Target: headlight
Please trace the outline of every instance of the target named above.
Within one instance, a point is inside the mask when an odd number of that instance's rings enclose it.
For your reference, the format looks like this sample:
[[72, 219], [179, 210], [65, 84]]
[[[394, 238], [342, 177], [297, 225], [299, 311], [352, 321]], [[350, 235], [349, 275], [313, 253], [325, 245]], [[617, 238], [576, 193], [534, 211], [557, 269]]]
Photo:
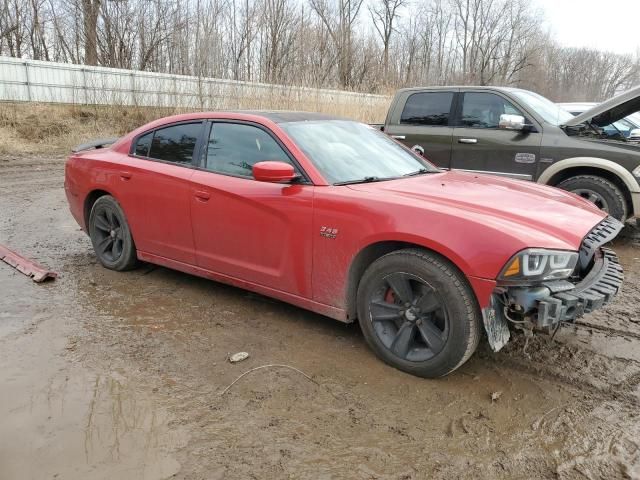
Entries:
[[547, 280], [567, 279], [575, 269], [578, 259], [578, 253], [570, 251], [539, 249], [527, 249], [520, 252], [510, 259], [500, 273], [498, 280], [502, 282], [515, 284], [537, 282]]

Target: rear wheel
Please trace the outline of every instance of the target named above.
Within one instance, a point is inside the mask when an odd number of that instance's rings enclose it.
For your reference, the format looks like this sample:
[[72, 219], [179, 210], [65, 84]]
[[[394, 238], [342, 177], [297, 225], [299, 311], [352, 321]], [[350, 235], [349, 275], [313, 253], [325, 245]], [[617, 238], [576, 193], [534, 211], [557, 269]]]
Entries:
[[89, 232], [94, 250], [101, 264], [107, 268], [119, 271], [128, 270], [136, 266], [137, 261], [136, 250], [124, 212], [115, 198], [108, 194], [97, 199], [92, 208], [89, 219]]
[[434, 378], [447, 375], [462, 365], [476, 350], [480, 335], [479, 312], [474, 295], [464, 277], [451, 264], [441, 257], [426, 251], [411, 249], [406, 249], [390, 253], [375, 261], [364, 273], [358, 289], [358, 317], [365, 338], [377, 356], [387, 363], [403, 371], [423, 377]]
[[612, 182], [604, 178], [593, 175], [580, 175], [563, 180], [557, 187], [574, 193], [588, 200], [618, 220], [624, 221], [627, 216], [627, 205], [623, 194], [619, 188]]

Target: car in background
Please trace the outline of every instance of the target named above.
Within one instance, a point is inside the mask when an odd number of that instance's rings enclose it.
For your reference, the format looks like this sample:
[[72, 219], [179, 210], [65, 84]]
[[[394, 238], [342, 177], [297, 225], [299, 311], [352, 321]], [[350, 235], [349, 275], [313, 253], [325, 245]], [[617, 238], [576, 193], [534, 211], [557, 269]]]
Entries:
[[[455, 171], [444, 172], [379, 131], [361, 123], [318, 114], [289, 112], [213, 112], [170, 116], [145, 125], [105, 147], [104, 142], [89, 143], [71, 154], [65, 165], [65, 192], [74, 218], [90, 238], [101, 265], [117, 271], [131, 269], [140, 260], [223, 282], [284, 301], [345, 322], [358, 321], [369, 346], [381, 359], [399, 369], [423, 377], [439, 377], [454, 371], [471, 357], [485, 328], [492, 348], [498, 351], [510, 338], [510, 324], [529, 332], [570, 322], [612, 300], [622, 282], [622, 271], [615, 254], [602, 246], [617, 235], [623, 225], [583, 199], [562, 190], [508, 179]], [[246, 322], [259, 331], [270, 327], [249, 317]]]
[[616, 218], [622, 220], [640, 216], [640, 146], [623, 137], [613, 138], [603, 133], [602, 127], [619, 121], [640, 109], [640, 86], [599, 105], [577, 117], [537, 93], [517, 88], [485, 86], [407, 87], [397, 92], [390, 106], [384, 125], [378, 125], [382, 130], [408, 147], [420, 152], [441, 169], [452, 169], [510, 177], [558, 187], [572, 192], [590, 201]]
[[[615, 137], [622, 136], [630, 140], [636, 140], [640, 135], [640, 114], [634, 113], [611, 124], [603, 126], [602, 128], [605, 134], [610, 137]], [[557, 105], [563, 108], [575, 116], [579, 115], [597, 106], [599, 104], [595, 102], [591, 102], [589, 103], [558, 103]]]

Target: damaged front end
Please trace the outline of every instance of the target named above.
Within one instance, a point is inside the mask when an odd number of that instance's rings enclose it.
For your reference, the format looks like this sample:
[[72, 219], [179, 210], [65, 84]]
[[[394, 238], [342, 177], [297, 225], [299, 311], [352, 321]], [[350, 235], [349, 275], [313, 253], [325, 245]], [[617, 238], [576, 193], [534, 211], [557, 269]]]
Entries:
[[510, 326], [522, 330], [529, 335], [535, 330], [549, 330], [559, 327], [562, 322], [572, 322], [583, 315], [601, 307], [610, 301], [617, 293], [623, 281], [623, 270], [614, 251], [601, 246], [612, 240], [622, 230], [623, 224], [610, 216], [595, 226], [584, 239], [578, 252], [570, 252], [529, 249], [521, 252], [508, 262], [500, 275], [497, 287], [491, 297], [490, 305], [483, 309], [483, 318], [490, 345], [494, 351], [500, 350], [510, 338]]

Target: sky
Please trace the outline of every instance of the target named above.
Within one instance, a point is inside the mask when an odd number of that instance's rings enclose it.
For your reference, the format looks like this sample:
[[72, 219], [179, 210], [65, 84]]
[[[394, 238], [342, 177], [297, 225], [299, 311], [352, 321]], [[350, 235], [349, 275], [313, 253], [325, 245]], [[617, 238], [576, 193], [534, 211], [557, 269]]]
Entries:
[[537, 0], [546, 18], [546, 26], [561, 45], [572, 47], [589, 47], [619, 53], [629, 53], [633, 54], [640, 51], [640, 0], [626, 0], [621, 2], [614, 0], [607, 1], [599, 0]]

